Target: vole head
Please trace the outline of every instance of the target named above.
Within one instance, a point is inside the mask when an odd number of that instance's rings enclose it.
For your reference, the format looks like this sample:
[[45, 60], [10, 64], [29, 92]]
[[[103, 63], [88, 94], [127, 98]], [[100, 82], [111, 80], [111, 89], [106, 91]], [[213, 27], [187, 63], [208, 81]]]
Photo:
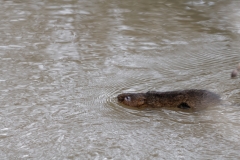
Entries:
[[125, 93], [121, 94], [117, 96], [118, 102], [119, 102], [128, 106], [135, 107], [139, 107], [145, 104], [146, 99], [145, 94], [141, 93]]

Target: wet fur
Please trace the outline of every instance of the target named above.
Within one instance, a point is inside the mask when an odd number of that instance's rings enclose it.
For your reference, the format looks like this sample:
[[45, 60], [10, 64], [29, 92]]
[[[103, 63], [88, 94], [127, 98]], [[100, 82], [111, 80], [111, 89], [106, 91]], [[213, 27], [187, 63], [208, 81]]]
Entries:
[[220, 97], [216, 94], [212, 92], [205, 90], [197, 90], [193, 89], [191, 90], [182, 90], [176, 91], [162, 92], [158, 92], [152, 91], [145, 93], [124, 93], [117, 96], [118, 102], [131, 107], [138, 107], [138, 108], [142, 107], [167, 108], [194, 109], [204, 108], [205, 107], [216, 104], [220, 102]]

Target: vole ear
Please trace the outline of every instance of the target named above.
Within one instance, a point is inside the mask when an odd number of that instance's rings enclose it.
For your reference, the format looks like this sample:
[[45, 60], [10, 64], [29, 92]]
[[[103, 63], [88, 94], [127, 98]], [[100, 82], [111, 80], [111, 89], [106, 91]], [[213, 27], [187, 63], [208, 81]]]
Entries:
[[146, 98], [145, 97], [141, 97], [138, 102], [138, 106], [140, 106], [144, 104], [145, 104], [146, 100]]

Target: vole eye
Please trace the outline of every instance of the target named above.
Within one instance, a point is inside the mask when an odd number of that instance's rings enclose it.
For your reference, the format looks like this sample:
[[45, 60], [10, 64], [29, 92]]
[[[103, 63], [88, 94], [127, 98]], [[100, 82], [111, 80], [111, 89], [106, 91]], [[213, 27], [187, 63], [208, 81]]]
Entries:
[[126, 101], [131, 101], [131, 97], [129, 96], [128, 96], [123, 99]]

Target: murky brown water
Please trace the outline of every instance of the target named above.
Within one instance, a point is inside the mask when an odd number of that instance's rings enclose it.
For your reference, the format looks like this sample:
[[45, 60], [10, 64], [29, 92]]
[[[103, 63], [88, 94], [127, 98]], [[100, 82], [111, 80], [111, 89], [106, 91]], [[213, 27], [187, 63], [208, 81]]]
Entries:
[[[230, 79], [230, 73], [240, 61], [240, 1], [212, 0], [165, 0], [113, 1], [102, 0], [60, 1], [24, 2], [16, 1], [0, 1], [0, 68], [0, 159], [174, 159], [240, 159], [240, 77], [234, 80]], [[204, 111], [192, 113], [188, 113], [168, 110], [136, 110], [125, 108], [117, 103], [115, 97], [122, 92], [144, 92], [150, 90], [165, 91], [190, 88], [208, 89], [221, 95], [224, 102], [221, 106], [211, 107]]]

